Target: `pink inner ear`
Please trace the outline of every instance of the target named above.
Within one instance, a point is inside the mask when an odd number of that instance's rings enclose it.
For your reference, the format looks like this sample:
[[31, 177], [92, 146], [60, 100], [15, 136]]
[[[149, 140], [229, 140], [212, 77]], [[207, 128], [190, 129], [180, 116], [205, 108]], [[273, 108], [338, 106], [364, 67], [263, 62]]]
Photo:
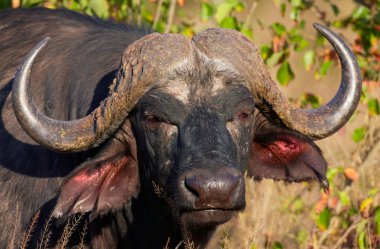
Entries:
[[257, 153], [256, 158], [264, 163], [279, 164], [286, 164], [294, 160], [303, 153], [305, 152], [305, 141], [300, 140], [294, 137], [289, 136], [285, 135], [272, 135], [271, 139], [262, 143], [253, 143], [252, 148], [251, 147], [253, 153]]
[[247, 170], [249, 175], [254, 177], [256, 179], [261, 179], [265, 178], [279, 180], [283, 180], [291, 182], [296, 182], [315, 179], [321, 182], [325, 179], [327, 164], [322, 155], [319, 149], [310, 139], [305, 136], [284, 130], [286, 131], [279, 133], [269, 133], [256, 138], [251, 147], [250, 156]]
[[92, 164], [85, 166], [75, 174], [66, 182], [62, 188], [61, 193], [54, 212], [54, 216], [60, 216], [64, 214], [70, 214], [87, 212], [92, 211], [100, 212], [119, 208], [130, 201], [130, 198], [136, 195], [139, 189], [139, 181], [137, 164], [135, 160], [128, 156], [123, 156], [117, 160], [106, 162], [100, 165]]

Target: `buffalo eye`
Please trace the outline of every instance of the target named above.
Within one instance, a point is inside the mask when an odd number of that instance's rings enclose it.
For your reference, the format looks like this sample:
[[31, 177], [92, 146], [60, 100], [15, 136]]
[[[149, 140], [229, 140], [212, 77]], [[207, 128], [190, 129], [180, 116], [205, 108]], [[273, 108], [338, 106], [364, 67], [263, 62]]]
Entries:
[[163, 123], [169, 123], [163, 119], [148, 112], [144, 112], [144, 119], [146, 123], [150, 126], [156, 127]]
[[235, 120], [242, 122], [246, 121], [250, 119], [252, 115], [252, 112], [247, 110], [242, 110], [244, 111], [241, 111], [235, 115]]

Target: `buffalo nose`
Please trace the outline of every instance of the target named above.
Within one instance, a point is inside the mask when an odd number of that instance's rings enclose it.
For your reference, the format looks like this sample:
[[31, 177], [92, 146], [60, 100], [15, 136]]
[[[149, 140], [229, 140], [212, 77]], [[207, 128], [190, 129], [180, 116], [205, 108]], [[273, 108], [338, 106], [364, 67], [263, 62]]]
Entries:
[[222, 167], [216, 170], [210, 169], [194, 169], [185, 173], [182, 178], [182, 192], [191, 203], [192, 201], [192, 206], [196, 209], [229, 209], [242, 208], [244, 205], [244, 199], [245, 189], [243, 176], [239, 171], [233, 168]]

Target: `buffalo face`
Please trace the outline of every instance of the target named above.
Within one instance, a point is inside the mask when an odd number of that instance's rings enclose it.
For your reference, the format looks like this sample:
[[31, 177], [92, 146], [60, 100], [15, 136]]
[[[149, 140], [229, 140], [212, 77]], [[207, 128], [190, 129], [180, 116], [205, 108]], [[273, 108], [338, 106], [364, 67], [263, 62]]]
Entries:
[[319, 149], [311, 140], [328, 136], [341, 127], [352, 114], [358, 103], [362, 86], [357, 64], [350, 50], [338, 36], [326, 28], [315, 26], [333, 44], [342, 62], [342, 81], [340, 89], [332, 101], [319, 109], [305, 110], [292, 107], [266, 71], [255, 45], [239, 33], [231, 30], [213, 29], [202, 32], [190, 41], [183, 36], [151, 34], [135, 42], [125, 50], [116, 79], [110, 87], [110, 95], [91, 113], [82, 119], [64, 122], [48, 118], [36, 108], [28, 91], [28, 75], [34, 59], [45, 43], [38, 45], [29, 55], [16, 77], [13, 92], [13, 104], [17, 118], [29, 135], [41, 144], [55, 150], [70, 152], [86, 150], [101, 145], [99, 153], [92, 159], [79, 166], [67, 179], [63, 186], [54, 213], [55, 217], [90, 211], [94, 215], [118, 209], [130, 205], [133, 197], [138, 199], [147, 188], [152, 191], [156, 188], [162, 190], [167, 205], [174, 220], [186, 237], [197, 241], [195, 234], [200, 227], [208, 227], [211, 233], [218, 224], [224, 223], [245, 206], [245, 194], [244, 173], [258, 180], [265, 178], [293, 182], [315, 180], [327, 189], [326, 163]]
[[[188, 89], [188, 85], [195, 80], [186, 76], [179, 80], [188, 96], [178, 96], [172, 93], [180, 89], [156, 88], [143, 97], [138, 106], [134, 122], [137, 132], [137, 141], [139, 141], [140, 154], [139, 158], [144, 170], [148, 172], [146, 185], [152, 181], [162, 187], [167, 194], [173, 212], [183, 223], [206, 224], [219, 224], [228, 220], [234, 212], [243, 209], [245, 205], [244, 196], [245, 192], [244, 179], [243, 175], [248, 161], [249, 146], [253, 136], [255, 104], [249, 90], [240, 85], [222, 82], [222, 79], [212, 76], [210, 72], [206, 79], [198, 79], [198, 82], [208, 82], [205, 86], [199, 85], [199, 89]], [[215, 90], [215, 84], [221, 84], [226, 85]], [[206, 65], [195, 65], [196, 67], [206, 69]]]

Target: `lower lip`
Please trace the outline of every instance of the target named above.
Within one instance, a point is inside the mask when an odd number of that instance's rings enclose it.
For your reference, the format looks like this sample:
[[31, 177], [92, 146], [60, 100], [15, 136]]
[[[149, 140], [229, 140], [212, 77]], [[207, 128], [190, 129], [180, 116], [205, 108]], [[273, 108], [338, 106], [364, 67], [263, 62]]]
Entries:
[[205, 210], [201, 210], [187, 211], [182, 213], [181, 217], [183, 222], [188, 223], [190, 223], [200, 225], [204, 224], [205, 225], [217, 225], [222, 224], [230, 220], [233, 216], [237, 214], [237, 210], [231, 210], [211, 209], [207, 209]]

